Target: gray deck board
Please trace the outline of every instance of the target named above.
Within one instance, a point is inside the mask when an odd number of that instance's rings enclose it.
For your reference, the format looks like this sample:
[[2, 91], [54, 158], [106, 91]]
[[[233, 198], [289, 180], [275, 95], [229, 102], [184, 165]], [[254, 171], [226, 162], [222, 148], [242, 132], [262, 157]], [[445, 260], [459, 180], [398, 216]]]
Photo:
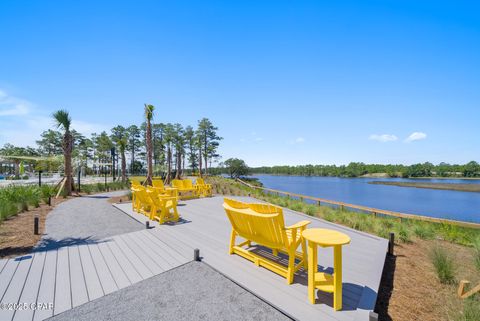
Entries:
[[[26, 279], [29, 272], [33, 257], [32, 255], [22, 257], [6, 291], [4, 296], [2, 300], [4, 302], [18, 303], [23, 289], [25, 284]], [[2, 311], [2, 319], [5, 318], [5, 320], [10, 320], [14, 317], [15, 310], [10, 310]]]
[[[41, 282], [38, 295], [37, 303], [42, 304], [54, 303], [55, 291], [55, 282], [57, 263], [57, 250], [52, 250], [47, 252], [44, 264]], [[34, 311], [34, 316], [33, 320], [43, 320], [53, 315], [53, 309], [42, 309]]]
[[[39, 290], [46, 254], [46, 252], [35, 252], [28, 276], [27, 277], [25, 283], [19, 302], [26, 303], [31, 303], [36, 302]], [[34, 311], [31, 309], [16, 310], [13, 320], [17, 321], [21, 321], [25, 320], [31, 321], [33, 317]]]
[[143, 279], [149, 278], [150, 277], [154, 275], [152, 271], [145, 264], [125, 243], [122, 239], [117, 236], [115, 238], [114, 236], [115, 242], [128, 259], [134, 266], [142, 278]]
[[144, 279], [142, 277], [139, 273], [134, 266], [128, 259], [115, 242], [108, 242], [107, 244], [109, 248], [112, 252], [128, 279], [132, 284], [140, 281]]
[[71, 291], [72, 307], [76, 307], [89, 301], [87, 291], [85, 278], [79, 252], [78, 246], [72, 246], [68, 248], [69, 254], [70, 273]]
[[70, 280], [70, 276], [69, 255], [67, 246], [62, 248], [58, 249], [57, 258], [57, 267], [55, 289], [54, 315], [70, 309], [72, 308], [71, 289]]
[[4, 295], [16, 270], [18, 266], [19, 262], [20, 261], [13, 259], [9, 259], [4, 268], [4, 270], [0, 276], [0, 298], [3, 300]]
[[156, 238], [147, 231], [138, 234], [140, 237], [144, 237], [146, 241], [151, 242], [152, 246], [158, 250], [169, 263], [173, 266], [177, 266], [185, 263], [190, 261], [191, 257], [187, 258], [182, 255], [174, 250], [174, 249], [163, 242], [160, 239]]
[[1, 259], [0, 262], [0, 274], [3, 270], [3, 269], [7, 263], [8, 261], [8, 259]]
[[78, 248], [85, 278], [86, 287], [87, 289], [87, 294], [90, 301], [98, 298], [103, 296], [104, 292], [100, 281], [97, 272], [96, 268], [87, 245], [79, 245]]
[[116, 283], [98, 247], [98, 245], [94, 244], [89, 244], [88, 247], [90, 251], [92, 258], [94, 264], [103, 290], [106, 295], [115, 291], [118, 290]]
[[169, 268], [161, 258], [160, 258], [147, 247], [147, 244], [142, 244], [142, 242], [138, 240], [135, 236], [126, 234], [121, 236], [122, 238], [128, 245], [138, 256], [151, 270], [154, 275], [161, 273]]
[[131, 285], [131, 283], [120, 265], [110, 249], [110, 248], [106, 242], [98, 243], [98, 246], [115, 281], [119, 289], [123, 288], [127, 286]]

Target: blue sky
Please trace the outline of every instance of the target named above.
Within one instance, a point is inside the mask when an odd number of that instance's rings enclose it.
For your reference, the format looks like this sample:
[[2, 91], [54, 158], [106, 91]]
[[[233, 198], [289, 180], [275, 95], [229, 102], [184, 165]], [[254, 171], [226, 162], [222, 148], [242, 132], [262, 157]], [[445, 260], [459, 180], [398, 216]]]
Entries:
[[220, 128], [222, 157], [242, 157], [250, 166], [284, 164], [344, 164], [354, 160], [372, 163], [414, 163], [423, 161], [461, 163], [480, 159], [480, 141], [480, 6], [474, 1], [177, 1], [173, 2], [147, 1], [24, 1], [2, 0], [0, 4], [0, 145], [9, 142], [20, 145], [32, 144], [41, 131], [51, 127], [50, 114], [58, 108], [68, 108], [74, 119], [74, 128], [86, 134], [108, 129], [117, 124], [141, 123], [144, 102], [156, 105], [156, 122], [177, 122], [194, 125], [199, 118], [208, 117]]

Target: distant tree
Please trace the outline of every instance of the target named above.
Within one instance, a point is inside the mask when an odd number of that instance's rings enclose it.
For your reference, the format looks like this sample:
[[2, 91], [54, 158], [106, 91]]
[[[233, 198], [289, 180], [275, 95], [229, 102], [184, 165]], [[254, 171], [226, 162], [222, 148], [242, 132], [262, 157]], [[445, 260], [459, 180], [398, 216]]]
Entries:
[[199, 121], [197, 130], [197, 134], [199, 138], [200, 144], [200, 151], [203, 156], [204, 160], [205, 174], [208, 175], [208, 160], [214, 156], [219, 145], [219, 141], [223, 138], [219, 136], [218, 137], [217, 132], [218, 128], [214, 126], [210, 120], [206, 118], [204, 118]]
[[62, 134], [58, 131], [49, 129], [41, 133], [41, 139], [36, 141], [37, 146], [38, 146], [41, 153], [45, 156], [49, 156], [58, 155], [62, 153]]
[[188, 148], [188, 157], [189, 165], [193, 173], [196, 169], [198, 165], [198, 161], [197, 148], [198, 144], [196, 142], [197, 138], [194, 131], [192, 126], [187, 126], [185, 129], [184, 134], [186, 145], [187, 150]]
[[165, 184], [169, 184], [172, 178], [172, 144], [174, 143], [175, 139], [175, 129], [173, 125], [169, 123], [165, 124], [164, 133], [164, 139], [167, 151], [166, 152], [167, 154], [166, 159], [167, 167], [165, 179]]
[[185, 142], [184, 137], [184, 131], [182, 125], [178, 123], [177, 122], [174, 126], [174, 144], [175, 148], [176, 168], [176, 173], [175, 177], [176, 179], [180, 179], [182, 174], [182, 156], [184, 153], [184, 146]]
[[140, 139], [141, 133], [139, 127], [135, 125], [132, 125], [127, 128], [128, 139], [127, 148], [129, 150], [131, 157], [131, 170], [130, 168], [131, 173], [132, 173], [136, 172], [134, 168], [139, 168], [134, 166], [135, 162], [135, 155], [140, 151], [141, 143]]
[[125, 152], [127, 147], [128, 137], [127, 129], [122, 126], [119, 125], [111, 129], [112, 134], [111, 136], [112, 140], [115, 144], [120, 154], [121, 158], [121, 178], [122, 182], [126, 182], [126, 157]]
[[154, 114], [154, 106], [149, 104], [145, 104], [145, 108], [144, 110], [146, 122], [146, 143], [147, 165], [147, 170], [146, 185], [152, 185], [153, 170], [152, 155], [153, 150], [152, 139], [152, 129], [151, 124]]
[[246, 163], [242, 160], [237, 158], [228, 158], [224, 163], [225, 168], [226, 167], [227, 171], [231, 178], [235, 179], [241, 176], [244, 176], [249, 174], [249, 168]]
[[476, 161], [472, 161], [464, 165], [463, 176], [466, 177], [471, 177], [480, 176], [480, 165]]
[[72, 153], [74, 141], [73, 137], [71, 134], [71, 124], [72, 120], [67, 110], [59, 110], [54, 112], [52, 116], [56, 124], [56, 127], [63, 129], [63, 134], [62, 147], [64, 154], [64, 174], [66, 181], [64, 186], [65, 186], [66, 195], [71, 195], [73, 187], [72, 166]]

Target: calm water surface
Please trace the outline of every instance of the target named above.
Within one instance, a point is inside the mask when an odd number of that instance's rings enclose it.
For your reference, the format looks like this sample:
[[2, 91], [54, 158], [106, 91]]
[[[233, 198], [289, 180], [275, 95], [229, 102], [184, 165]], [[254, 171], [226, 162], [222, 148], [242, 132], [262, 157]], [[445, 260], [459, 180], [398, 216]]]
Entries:
[[474, 184], [480, 184], [480, 180], [438, 179], [420, 179], [368, 178], [307, 177], [293, 176], [253, 175], [262, 182], [265, 187], [311, 196], [381, 209], [413, 214], [442, 218], [476, 222], [480, 223], [480, 193], [438, 190], [368, 184], [371, 181], [415, 181]]

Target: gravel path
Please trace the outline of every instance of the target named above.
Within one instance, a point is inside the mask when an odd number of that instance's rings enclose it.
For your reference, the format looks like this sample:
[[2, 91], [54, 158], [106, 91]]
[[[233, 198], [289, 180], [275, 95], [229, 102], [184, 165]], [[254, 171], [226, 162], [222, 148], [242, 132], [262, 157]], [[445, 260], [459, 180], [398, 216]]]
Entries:
[[253, 320], [291, 320], [280, 312], [229, 280], [205, 264], [198, 262], [192, 262], [118, 291], [50, 318], [50, 321], [77, 320], [75, 321], [106, 320], [124, 321], [131, 320]]
[[97, 240], [116, 235], [140, 230], [144, 227], [139, 223], [112, 206], [108, 201], [109, 197], [122, 195], [126, 192], [118, 191], [107, 193], [80, 197], [69, 200], [58, 205], [48, 216], [46, 222], [45, 233], [40, 243], [36, 248], [43, 249], [65, 246]]

